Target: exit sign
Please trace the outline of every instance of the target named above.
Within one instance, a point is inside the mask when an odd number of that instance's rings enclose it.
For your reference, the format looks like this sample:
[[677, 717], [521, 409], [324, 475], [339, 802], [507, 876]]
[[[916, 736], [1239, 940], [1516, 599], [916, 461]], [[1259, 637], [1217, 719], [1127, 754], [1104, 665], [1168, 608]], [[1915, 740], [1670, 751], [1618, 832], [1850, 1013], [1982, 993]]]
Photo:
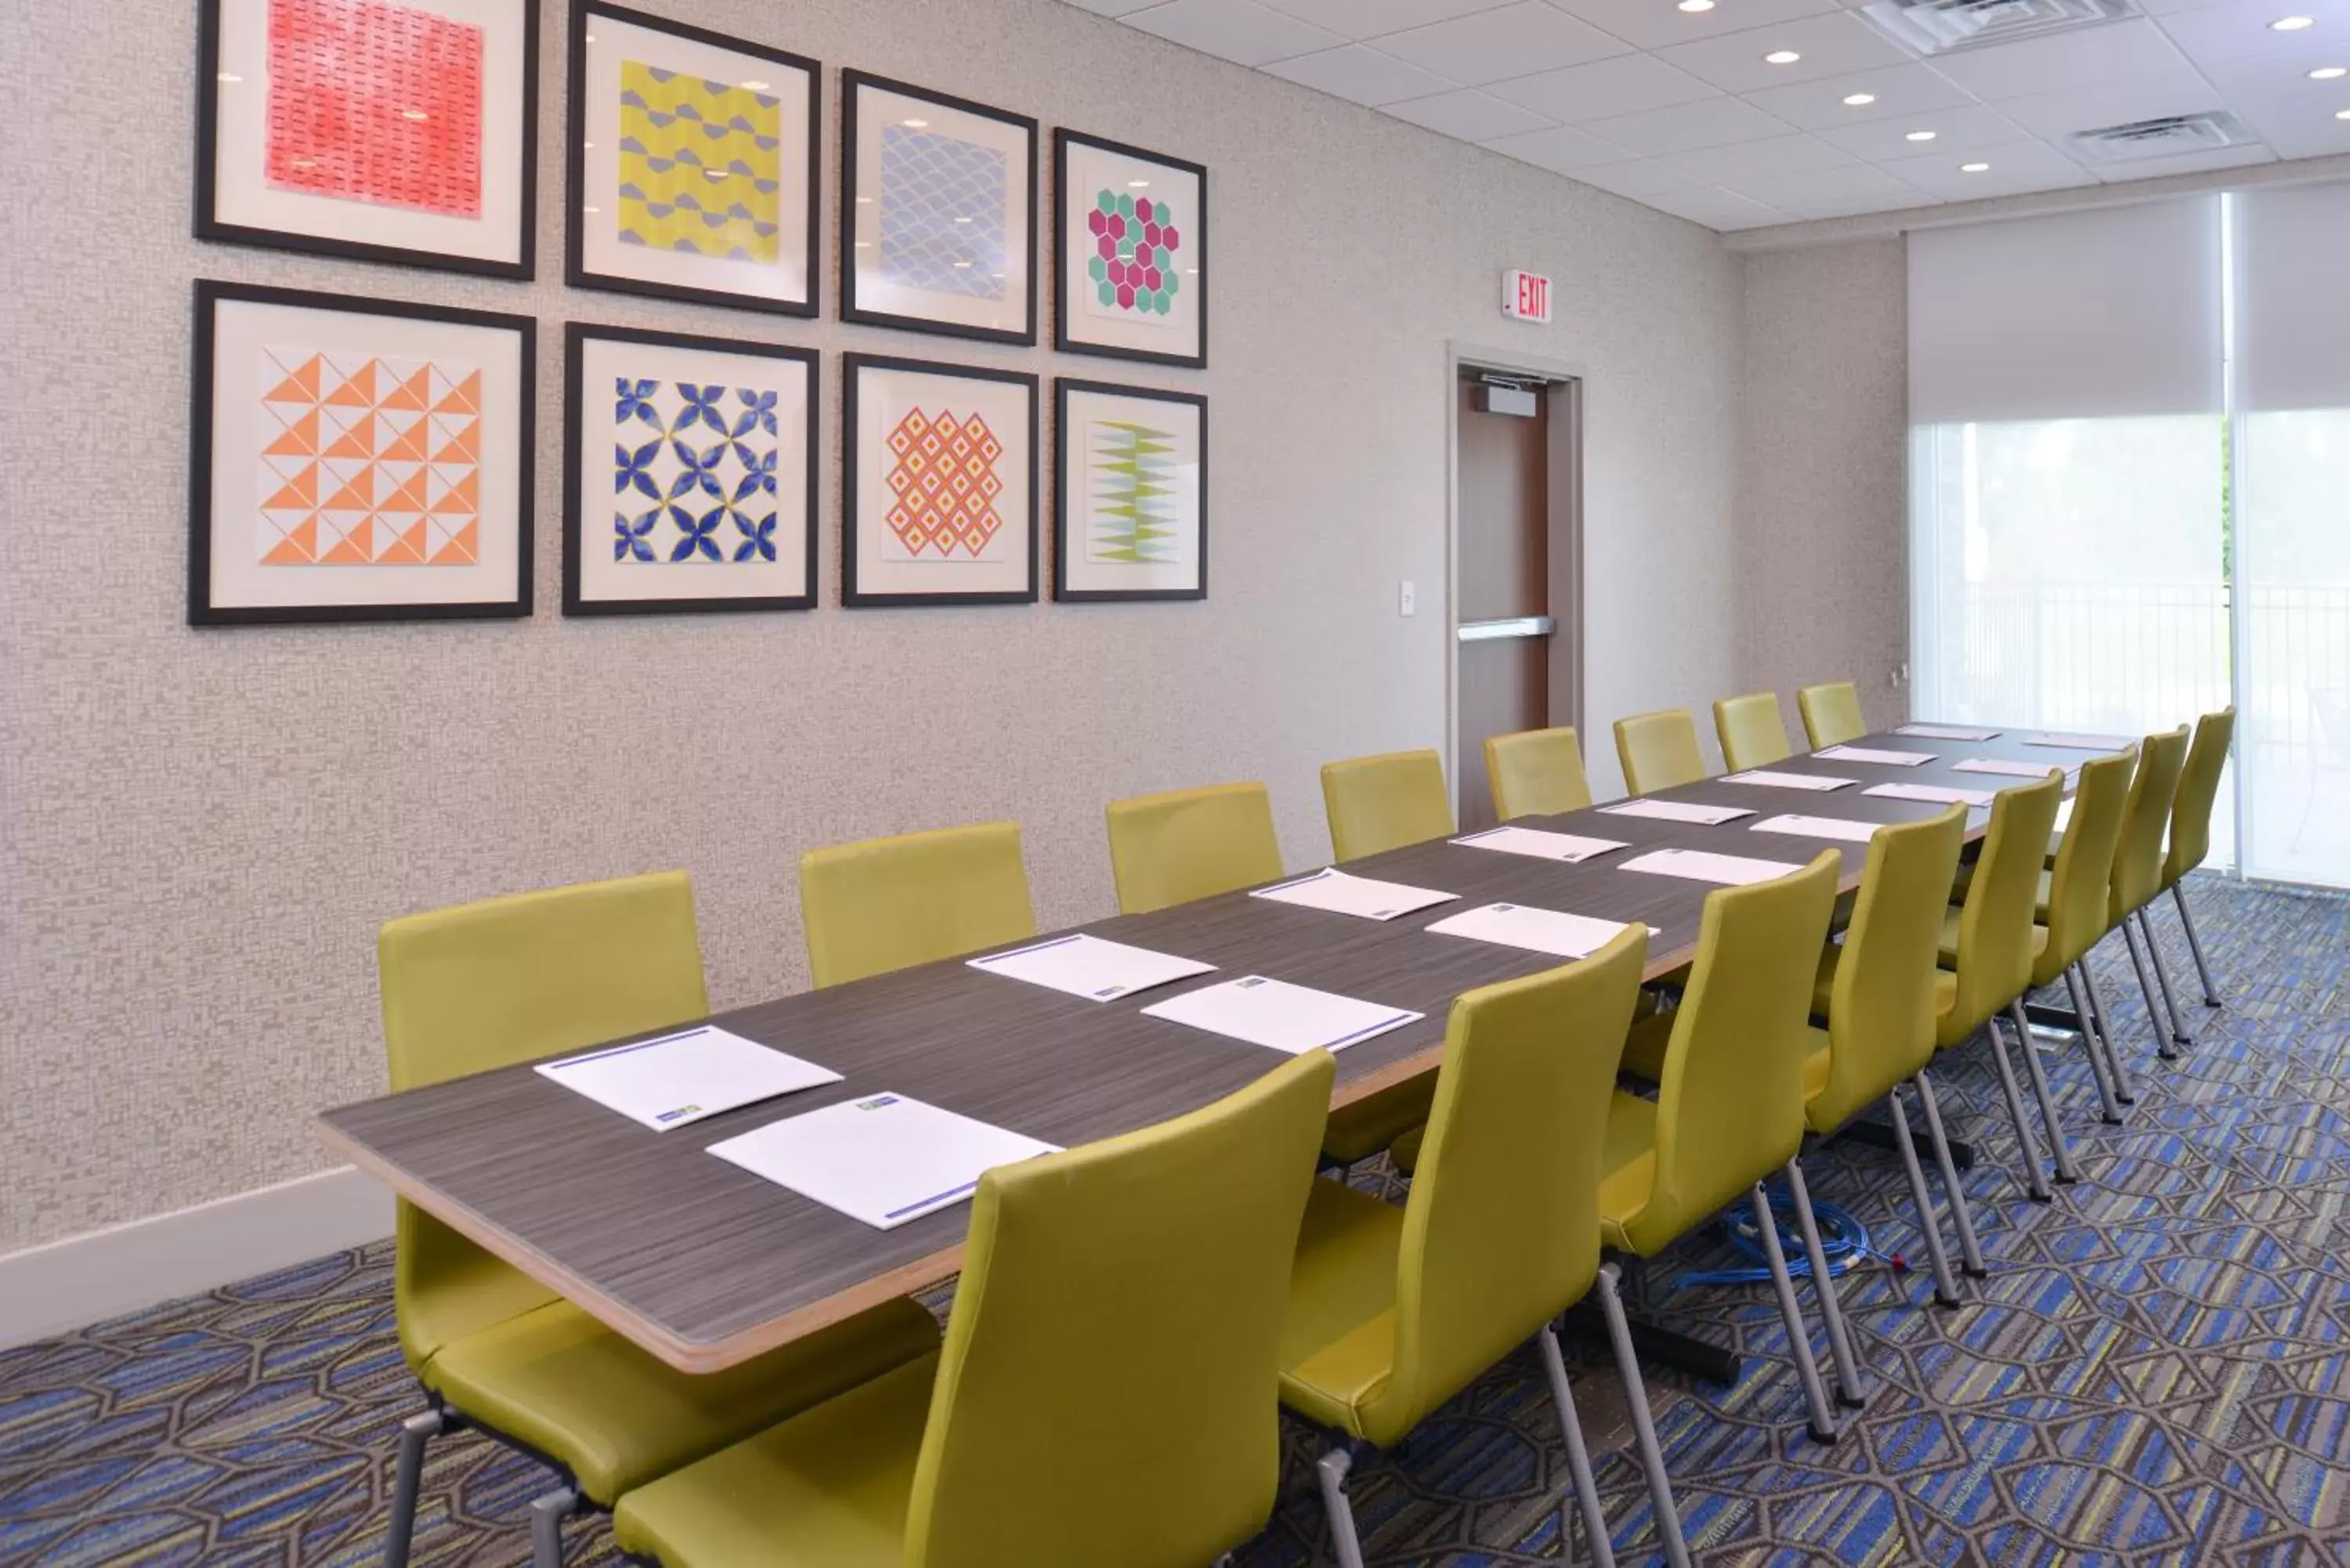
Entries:
[[1503, 307], [1505, 315], [1511, 318], [1545, 324], [1551, 320], [1551, 281], [1547, 276], [1520, 270], [1510, 270], [1503, 273]]

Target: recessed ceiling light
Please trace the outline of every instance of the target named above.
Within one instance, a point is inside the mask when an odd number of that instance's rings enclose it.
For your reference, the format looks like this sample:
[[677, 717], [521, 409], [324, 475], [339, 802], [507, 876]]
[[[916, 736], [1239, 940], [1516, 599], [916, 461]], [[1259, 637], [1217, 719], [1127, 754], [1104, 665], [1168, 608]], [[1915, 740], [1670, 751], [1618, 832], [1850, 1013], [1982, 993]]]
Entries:
[[1130, 180], [1126, 183], [1131, 188], [1147, 188], [1150, 182], [1147, 180]]
[[1856, 92], [1844, 97], [1842, 100], [1843, 104], [1849, 107], [1862, 107], [1877, 102], [1876, 94], [1865, 92]]
[[857, 204], [871, 204], [875, 199], [869, 196], [858, 196], [856, 200]]
[[241, 76], [231, 72], [222, 71], [218, 76], [218, 80], [224, 83], [232, 84], [241, 83], [244, 79]]
[[768, 90], [771, 85], [767, 82], [763, 80], [747, 80], [741, 84], [744, 89], [757, 92]]
[[2314, 25], [2314, 20], [2312, 16], [2295, 15], [2280, 18], [2269, 24], [2270, 29], [2283, 32], [2289, 32], [2305, 29]]
[[585, 37], [585, 42], [591, 45], [595, 44], [598, 41], [596, 36], [592, 34], [588, 34]]
[[402, 118], [409, 120], [421, 122], [429, 119], [428, 111], [417, 109], [408, 109], [401, 111]]
[[601, 208], [594, 206], [587, 206], [582, 209], [583, 213], [592, 215], [600, 213]]
[[1936, 139], [1938, 133], [1929, 130], [1922, 130], [1907, 132], [1904, 139], [1912, 142], [1926, 142]]
[[2350, 108], [2335, 111], [2334, 118], [2340, 120], [2350, 121]]
[[1977, 173], [1988, 171], [1991, 166], [1988, 162], [1975, 161], [1960, 164], [1960, 171], [1967, 173]]
[[1801, 56], [1798, 52], [1788, 49], [1778, 49], [1771, 52], [1762, 57], [1765, 63], [1782, 66], [1795, 63], [1800, 60]]
[[908, 119], [902, 122], [905, 127], [911, 129], [926, 129], [929, 122], [925, 119]]
[[2340, 66], [2329, 66], [2313, 69], [2308, 74], [2310, 80], [2332, 80], [2341, 78], [2346, 74], [2350, 74], [2350, 69]]
[[1715, 8], [1716, 0], [1678, 0], [1677, 8], [1684, 13], [1700, 14], [1710, 11]]

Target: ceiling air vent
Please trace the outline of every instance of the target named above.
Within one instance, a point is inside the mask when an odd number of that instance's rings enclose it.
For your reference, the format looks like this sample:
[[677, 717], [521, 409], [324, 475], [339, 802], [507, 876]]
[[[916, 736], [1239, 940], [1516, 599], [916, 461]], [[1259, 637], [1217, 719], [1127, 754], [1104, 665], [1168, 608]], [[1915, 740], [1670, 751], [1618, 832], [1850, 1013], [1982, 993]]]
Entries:
[[1861, 9], [1868, 21], [1906, 48], [1920, 55], [1932, 56], [2137, 16], [2142, 13], [2136, 0], [1872, 0]]
[[2085, 162], [2108, 164], [2145, 159], [2205, 152], [2250, 143], [2256, 140], [2241, 120], [2225, 110], [2168, 117], [2074, 132], [2067, 140], [2073, 152]]

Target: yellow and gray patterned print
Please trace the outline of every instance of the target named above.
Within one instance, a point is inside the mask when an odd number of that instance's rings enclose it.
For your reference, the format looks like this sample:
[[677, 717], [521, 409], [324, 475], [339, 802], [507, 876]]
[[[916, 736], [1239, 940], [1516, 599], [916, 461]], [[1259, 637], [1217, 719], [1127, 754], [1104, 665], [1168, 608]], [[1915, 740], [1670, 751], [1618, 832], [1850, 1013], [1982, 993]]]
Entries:
[[780, 100], [772, 95], [631, 61], [622, 63], [618, 228], [622, 242], [668, 251], [754, 262], [775, 262], [779, 254], [781, 161]]

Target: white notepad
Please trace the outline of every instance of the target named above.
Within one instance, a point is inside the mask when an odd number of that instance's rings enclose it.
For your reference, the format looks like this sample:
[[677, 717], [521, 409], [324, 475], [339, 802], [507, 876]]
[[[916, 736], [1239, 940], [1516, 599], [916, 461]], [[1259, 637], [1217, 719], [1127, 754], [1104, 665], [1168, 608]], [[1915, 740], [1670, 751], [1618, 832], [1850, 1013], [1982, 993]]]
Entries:
[[1849, 786], [1858, 781], [1845, 778], [1819, 776], [1767, 770], [1749, 770], [1723, 776], [1723, 782], [1774, 788], [1825, 793]]
[[2072, 816], [2075, 797], [2068, 796], [2061, 801], [2054, 824], [2055, 829], [2060, 830], [2068, 826]]
[[1627, 846], [1624, 842], [1505, 826], [1451, 839], [1451, 844], [1575, 864], [1604, 853]]
[[898, 1095], [885, 1093], [841, 1102], [712, 1145], [708, 1152], [752, 1173], [878, 1229], [887, 1230], [969, 1199], [985, 1170], [1058, 1150], [1057, 1147]]
[[1456, 898], [1456, 894], [1356, 877], [1333, 868], [1326, 868], [1311, 876], [1253, 892], [1253, 897], [1384, 921]]
[[1936, 760], [1933, 754], [1901, 751], [1878, 750], [1844, 745], [1835, 745], [1812, 753], [1822, 759], [1897, 766], [1917, 766]]
[[1216, 966], [1081, 934], [1055, 939], [1009, 951], [967, 961], [972, 967], [1094, 1001], [1105, 1002], [1212, 971]]
[[1888, 784], [1870, 787], [1862, 793], [1873, 796], [1943, 805], [1961, 804], [1972, 806], [1989, 806], [1997, 792], [1945, 786], [1897, 784]]
[[1598, 809], [1603, 813], [1666, 821], [1711, 826], [1717, 826], [1755, 814], [1751, 809], [1743, 808], [1645, 799], [1633, 799]]
[[2044, 779], [2053, 769], [2054, 764], [1999, 759], [1968, 759], [1953, 764], [1953, 771], [1975, 774], [1994, 774], [2038, 780]]
[[2025, 737], [2022, 744], [2064, 749], [2112, 753], [2125, 749], [2130, 742], [2125, 738], [2064, 732], [2044, 732]]
[[[1604, 947], [1627, 927], [1626, 923], [1501, 902], [1468, 910], [1429, 926], [1428, 931], [1575, 959], [1584, 958]], [[1658, 928], [1649, 927], [1650, 935], [1658, 934]]]
[[1832, 839], [1866, 844], [1884, 824], [1791, 814], [1770, 817], [1752, 825], [1752, 831]]
[[539, 1075], [657, 1131], [681, 1127], [759, 1101], [840, 1080], [842, 1075], [712, 1025], [702, 1025], [649, 1040], [608, 1048], [536, 1067]]
[[1317, 1048], [1336, 1051], [1421, 1019], [1425, 1015], [1253, 975], [1197, 989], [1142, 1009], [1142, 1013], [1292, 1054]]
[[2001, 731], [1912, 722], [1898, 727], [1891, 732], [1915, 738], [1978, 742], [1990, 740], [2000, 734]]
[[1622, 863], [1622, 869], [1734, 886], [1746, 885], [1773, 879], [1803, 870], [1803, 865], [1697, 851], [1667, 849], [1648, 853]]

